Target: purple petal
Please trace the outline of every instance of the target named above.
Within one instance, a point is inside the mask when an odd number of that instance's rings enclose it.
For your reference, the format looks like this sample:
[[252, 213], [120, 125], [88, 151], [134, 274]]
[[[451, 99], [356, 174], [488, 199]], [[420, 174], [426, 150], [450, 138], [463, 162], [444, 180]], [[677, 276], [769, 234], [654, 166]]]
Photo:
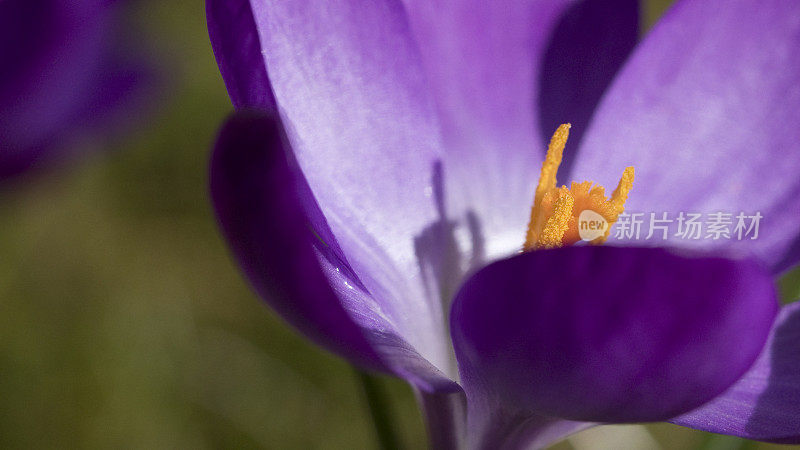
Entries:
[[776, 321], [771, 335], [761, 355], [751, 369], [735, 384], [723, 394], [700, 408], [670, 421], [677, 424], [707, 431], [738, 436], [751, 439], [781, 443], [800, 444], [800, 301], [783, 307]]
[[438, 123], [402, 6], [391, 0], [285, 2], [274, 0], [251, 5], [273, 91], [296, 158], [332, 230], [355, 273], [410, 344], [443, 371], [455, 374], [439, 290], [423, 288], [422, 259], [440, 247], [440, 240], [427, 238], [426, 230], [444, 221], [434, 203], [434, 181], [440, 155]]
[[[638, 2], [634, 0], [597, 1], [548, 0], [532, 2], [525, 0], [497, 1], [467, 0], [419, 1], [407, 0], [406, 4], [412, 28], [418, 41], [425, 69], [440, 115], [447, 151], [443, 166], [447, 172], [452, 209], [460, 215], [471, 210], [480, 220], [489, 254], [506, 254], [519, 248], [528, 218], [542, 157], [548, 140], [559, 123], [573, 122], [574, 148], [600, 96], [636, 42], [638, 26]], [[564, 174], [575, 152], [568, 151]]]
[[[573, 4], [560, 19], [550, 39], [550, 43], [541, 63], [538, 100], [539, 124], [542, 138], [548, 139], [560, 124], [567, 122], [572, 124], [569, 140], [571, 149], [565, 152], [559, 171], [564, 175], [569, 174], [583, 135], [587, 128], [591, 117], [602, 95], [637, 43], [639, 32], [639, 2], [635, 0], [589, 0]], [[542, 149], [546, 148], [546, 142], [542, 142]]]
[[357, 364], [393, 373], [428, 391], [452, 391], [460, 389], [423, 358], [404, 340], [349, 266], [341, 257], [337, 242], [332, 238], [308, 188], [298, 170], [290, 165], [281, 127], [274, 119], [253, 113], [237, 113], [222, 128], [211, 162], [210, 185], [213, 203], [223, 232], [235, 256], [258, 293], [288, 321], [317, 343]]
[[700, 0], [685, 0], [677, 3], [640, 45], [606, 95], [585, 138], [575, 169], [575, 180], [587, 179], [614, 186], [624, 166], [636, 166], [636, 181], [626, 206], [627, 211], [671, 213], [673, 220], [678, 212], [753, 214], [759, 211], [763, 216], [758, 239], [691, 242], [672, 238], [670, 245], [700, 245], [751, 253], [763, 259], [777, 272], [800, 259], [797, 219], [800, 215], [800, 111], [800, 3], [792, 0], [773, 0], [761, 2], [731, 2], [724, 5]]
[[82, 95], [89, 91], [91, 79], [100, 62], [102, 55], [103, 30], [107, 12], [104, 8], [94, 8], [89, 1], [68, 2], [50, 1], [9, 0], [0, 3], [0, 59], [8, 70], [3, 70], [0, 78], [0, 177], [6, 178], [24, 171], [37, 160], [54, 152], [54, 141], [73, 124], [76, 111], [82, 104]]
[[109, 115], [117, 109], [137, 104], [143, 93], [142, 83], [151, 80], [144, 64], [131, 65], [120, 50], [118, 9], [104, 0], [82, 0], [70, 2], [46, 0], [8, 0], [0, 3], [0, 58], [8, 68], [0, 74], [0, 179], [6, 179], [24, 172], [34, 166], [43, 166], [66, 156], [69, 145], [75, 137], [93, 127], [101, 126], [105, 129], [119, 120], [109, 120]]
[[234, 107], [239, 108], [258, 108], [270, 111], [275, 111], [275, 101], [271, 90], [258, 35], [249, 0], [206, 0], [206, 11], [209, 34], [219, 68]]
[[454, 302], [451, 323], [456, 352], [468, 395], [473, 390], [467, 383], [476, 380], [496, 391], [498, 398], [517, 408], [547, 416], [591, 422], [630, 422], [662, 420], [695, 408], [727, 389], [751, 366], [764, 344], [777, 309], [776, 295], [771, 277], [754, 262], [677, 256], [662, 249], [598, 247], [572, 247], [557, 250], [526, 253], [489, 265], [467, 281]]

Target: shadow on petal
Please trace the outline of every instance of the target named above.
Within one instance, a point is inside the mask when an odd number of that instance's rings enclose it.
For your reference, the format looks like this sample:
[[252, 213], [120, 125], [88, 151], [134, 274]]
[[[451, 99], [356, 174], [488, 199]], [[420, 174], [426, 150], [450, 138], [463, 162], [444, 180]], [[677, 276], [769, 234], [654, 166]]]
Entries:
[[772, 334], [759, 358], [746, 374], [723, 394], [697, 409], [669, 421], [677, 424], [705, 431], [742, 437], [750, 439], [780, 443], [800, 443], [800, 301], [783, 307], [775, 323]]

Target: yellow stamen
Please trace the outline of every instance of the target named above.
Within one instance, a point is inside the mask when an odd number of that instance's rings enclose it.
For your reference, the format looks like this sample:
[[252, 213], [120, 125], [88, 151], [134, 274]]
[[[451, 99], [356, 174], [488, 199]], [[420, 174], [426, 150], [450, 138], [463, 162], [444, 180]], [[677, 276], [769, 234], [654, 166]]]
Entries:
[[610, 201], [614, 204], [614, 207], [620, 210], [620, 214], [624, 209], [624, 204], [632, 187], [634, 176], [634, 168], [631, 166], [625, 169], [617, 187], [612, 194]]
[[569, 133], [570, 124], [562, 124], [555, 132], [550, 141], [544, 162], [543, 162], [538, 184], [536, 190], [528, 228], [524, 250], [529, 250], [533, 248], [546, 218], [552, 210], [552, 202], [547, 207], [548, 215], [537, 213], [542, 210], [542, 203], [546, 193], [556, 189], [556, 175], [562, 159], [564, 150]]
[[552, 137], [549, 144], [547, 153], [541, 169], [539, 181], [535, 194], [535, 200], [534, 207], [540, 204], [545, 193], [556, 187], [556, 177], [558, 169], [562, 160], [564, 150], [569, 134], [570, 124], [562, 124], [555, 132]]
[[536, 189], [523, 251], [571, 245], [581, 240], [578, 229], [578, 219], [582, 211], [591, 210], [603, 217], [608, 224], [605, 234], [592, 240], [591, 244], [602, 244], [608, 237], [612, 226], [624, 210], [624, 205], [632, 186], [634, 178], [634, 167], [627, 167], [624, 171], [618, 185], [610, 197], [606, 199], [604, 187], [589, 181], [580, 183], [572, 182], [569, 189], [565, 186], [557, 187], [556, 176], [563, 154], [571, 124], [561, 124], [551, 139]]
[[568, 227], [569, 222], [572, 217], [572, 211], [575, 201], [568, 189], [564, 188], [547, 192], [544, 196], [552, 196], [552, 192], [557, 192], [557, 198], [553, 205], [551, 214], [544, 225], [538, 237], [537, 243], [540, 248], [554, 248], [560, 246], [563, 237]]

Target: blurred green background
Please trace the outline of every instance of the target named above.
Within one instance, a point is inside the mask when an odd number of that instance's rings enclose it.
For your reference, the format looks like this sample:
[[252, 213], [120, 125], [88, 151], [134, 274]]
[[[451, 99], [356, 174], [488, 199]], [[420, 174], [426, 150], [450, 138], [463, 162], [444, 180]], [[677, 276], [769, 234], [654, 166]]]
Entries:
[[[358, 379], [347, 364], [307, 343], [260, 303], [240, 276], [217, 232], [206, 194], [206, 167], [209, 149], [219, 124], [231, 107], [215, 64], [206, 33], [203, 2], [197, 0], [180, 2], [144, 1], [129, 12], [172, 72], [159, 108], [131, 135], [113, 142], [86, 142], [93, 146], [113, 149], [0, 194], [0, 448], [232, 448], [331, 449], [376, 448], [376, 439]], [[772, 448], [662, 424], [648, 427], [615, 427], [598, 429], [561, 444], [557, 448], [704, 448], [709, 449]], [[402, 382], [382, 377], [377, 381], [389, 396], [400, 440], [408, 448], [424, 448], [426, 439], [412, 393]], [[670, 2], [647, 2], [643, 19], [649, 26]]]

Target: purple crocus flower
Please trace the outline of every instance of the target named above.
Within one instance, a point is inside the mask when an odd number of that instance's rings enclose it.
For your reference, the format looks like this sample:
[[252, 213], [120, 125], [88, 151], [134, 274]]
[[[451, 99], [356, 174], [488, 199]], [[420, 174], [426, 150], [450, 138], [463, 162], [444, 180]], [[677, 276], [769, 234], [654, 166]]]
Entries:
[[[208, 25], [217, 60], [237, 112], [223, 127], [211, 161], [211, 195], [221, 227], [235, 255], [254, 287], [279, 313], [317, 343], [357, 364], [404, 378], [418, 391], [435, 448], [539, 448], [592, 425], [666, 420], [688, 427], [771, 442], [800, 443], [800, 302], [778, 307], [773, 277], [799, 260], [800, 248], [800, 3], [793, 0], [727, 1], [679, 0], [638, 46], [636, 1], [480, 0], [390, 0], [286, 1], [208, 0]], [[546, 139], [561, 121], [572, 123], [573, 133], [558, 180], [595, 180], [612, 187], [625, 166], [635, 166], [636, 180], [625, 207], [630, 211], [678, 212], [757, 211], [764, 216], [759, 239], [660, 241], [661, 247], [581, 246], [521, 252]]]
[[142, 97], [141, 89], [150, 75], [142, 61], [134, 57], [133, 49], [127, 47], [120, 25], [119, 8], [124, 2], [105, 0], [4, 0], [0, 2], [0, 58], [3, 62], [3, 69], [0, 73], [0, 182], [25, 172], [30, 168], [44, 166], [64, 158], [74, 140], [92, 131], [117, 127], [120, 121], [119, 110], [124, 105], [128, 113]]

